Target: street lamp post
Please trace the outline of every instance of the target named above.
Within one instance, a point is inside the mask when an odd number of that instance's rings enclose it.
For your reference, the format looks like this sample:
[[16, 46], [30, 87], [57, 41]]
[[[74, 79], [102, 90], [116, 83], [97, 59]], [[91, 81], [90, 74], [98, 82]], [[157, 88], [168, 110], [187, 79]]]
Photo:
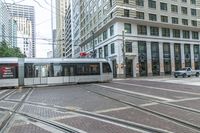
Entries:
[[125, 66], [126, 62], [125, 49], [125, 30], [123, 30], [122, 33], [123, 45], [122, 46], [123, 60], [123, 66], [124, 78], [126, 78], [126, 64]]

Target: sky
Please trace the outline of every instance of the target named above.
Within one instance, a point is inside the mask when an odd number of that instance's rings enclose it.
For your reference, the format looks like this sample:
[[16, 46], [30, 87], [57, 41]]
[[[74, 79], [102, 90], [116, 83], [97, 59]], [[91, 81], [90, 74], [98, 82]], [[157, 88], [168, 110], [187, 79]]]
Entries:
[[[8, 3], [12, 3], [15, 2], [16, 4], [27, 5], [34, 6], [35, 8], [35, 12], [36, 30], [36, 57], [39, 58], [46, 58], [47, 56], [47, 52], [52, 51], [52, 42], [50, 41], [46, 41], [42, 38], [49, 39], [53, 38], [52, 37], [51, 26], [51, 0], [6, 0], [4, 1]], [[53, 17], [54, 21], [54, 28], [55, 26], [55, 17]], [[55, 15], [55, 10], [54, 13]], [[54, 1], [56, 0], [52, 0]]]

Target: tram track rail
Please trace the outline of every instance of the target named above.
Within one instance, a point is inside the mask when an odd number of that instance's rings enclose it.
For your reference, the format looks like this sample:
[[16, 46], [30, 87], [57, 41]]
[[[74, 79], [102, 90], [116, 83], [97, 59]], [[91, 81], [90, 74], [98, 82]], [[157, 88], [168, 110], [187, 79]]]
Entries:
[[[130, 106], [134, 108], [151, 114], [157, 116], [161, 118], [164, 118], [176, 123], [183, 126], [187, 127], [196, 131], [200, 132], [200, 125], [196, 125], [190, 122], [187, 122], [187, 121], [172, 117], [169, 115], [164, 114], [157, 111], [139, 106], [127, 101], [115, 98], [112, 97], [107, 95], [100, 92], [95, 91], [90, 89], [85, 88], [87, 87], [82, 88], [80, 87], [82, 89], [89, 91], [93, 93], [107, 98], [124, 104]], [[181, 109], [189, 111], [196, 113], [200, 113], [200, 111], [194, 110], [189, 108], [181, 107], [183, 106], [178, 106], [171, 104], [173, 105], [166, 103], [166, 104], [160, 101], [153, 100], [151, 99], [146, 99], [145, 97], [145, 100], [151, 100], [151, 101], [156, 103], [156, 102], [160, 104], [163, 104], [175, 107]], [[143, 98], [129, 94], [128, 95], [123, 93], [118, 93], [121, 94], [122, 94], [126, 96], [132, 96], [132, 97], [144, 100], [144, 98]], [[114, 92], [117, 93], [119, 92]]]
[[[91, 112], [77, 109], [67, 108], [62, 107], [58, 106], [48, 105], [40, 104], [38, 103], [26, 102], [26, 104], [38, 106], [43, 107], [47, 107], [55, 109], [57, 109], [57, 111], [68, 112], [76, 113], [77, 114], [81, 116], [84, 116], [95, 119], [98, 119], [110, 122], [115, 123], [122, 126], [128, 127], [132, 129], [140, 130], [144, 132], [151, 133], [171, 133], [169, 131], [145, 125], [132, 122], [120, 119], [115, 118], [108, 116], [103, 115]], [[42, 122], [46, 124], [49, 124], [58, 128], [66, 130], [68, 130], [68, 128], [66, 129], [66, 125], [61, 124], [53, 121], [41, 118], [36, 117], [35, 115], [31, 115], [27, 113], [23, 113], [19, 112], [17, 113], [15, 113], [20, 115], [37, 121]], [[73, 130], [69, 132], [72, 133], [79, 133], [79, 132], [74, 132]], [[4, 110], [10, 111], [12, 110], [6, 109], [1, 109]], [[81, 131], [80, 133], [83, 133]]]
[[[200, 115], [200, 110], [195, 109], [179, 105], [173, 104], [174, 101], [163, 101], [155, 100], [151, 98], [144, 98], [144, 96], [140, 96], [135, 94], [134, 96], [134, 94], [130, 94], [126, 92], [122, 92], [115, 90], [110, 90], [112, 89], [108, 90], [108, 88], [106, 91], [112, 92], [114, 93], [123, 95], [138, 99], [151, 102], [152, 103], [158, 104], [165, 105], [176, 108], [181, 109], [187, 111], [189, 111], [195, 113], [199, 113]], [[194, 97], [199, 99], [200, 99], [200, 97]], [[87, 89], [87, 90], [93, 92], [89, 89]]]
[[[34, 88], [30, 88], [21, 101], [14, 101], [19, 103], [14, 107], [14, 110], [2, 108], [0, 106], [0, 110], [2, 111], [6, 111], [9, 112], [8, 118], [7, 116], [1, 124], [0, 127], [0, 133], [5, 133], [6, 130], [10, 128], [10, 124], [13, 120], [15, 116], [16, 115], [20, 115], [25, 117], [31, 120], [40, 122], [45, 124], [49, 126], [51, 126], [66, 133], [86, 133], [77, 129], [72, 129], [72, 127], [68, 127], [64, 125], [51, 121], [45, 119], [39, 118], [36, 117], [29, 114], [24, 113], [20, 113], [19, 110], [20, 110], [22, 106], [25, 102], [27, 98], [31, 93], [33, 89]], [[16, 91], [14, 91], [8, 95], [4, 96], [0, 101], [1, 101], [13, 94]], [[13, 101], [15, 100], [10, 100]]]
[[[114, 118], [109, 116], [102, 115], [97, 113], [90, 112], [78, 109], [66, 108], [49, 104], [47, 104], [35, 103], [26, 101], [26, 98], [31, 94], [31, 90], [29, 94], [28, 92], [25, 97], [24, 97], [21, 105], [23, 104], [38, 105], [44, 107], [48, 107], [58, 109], [59, 111], [76, 113], [80, 115], [87, 116], [100, 119], [105, 120], [123, 125], [131, 127], [142, 130], [146, 132], [165, 133], [169, 133], [169, 131], [164, 130], [145, 125], [132, 122], [121, 119]], [[167, 119], [178, 124], [189, 128], [196, 131], [200, 132], [200, 126], [198, 125], [193, 124], [189, 122], [171, 117], [168, 115], [145, 108], [123, 100], [117, 99], [97, 91], [92, 90], [90, 89], [79, 87], [80, 89], [84, 89], [98, 95], [114, 100], [142, 111], [144, 111], [159, 117]], [[36, 115], [31, 115], [26, 113], [22, 113], [17, 111], [13, 111], [8, 109], [0, 108], [2, 110], [8, 111], [25, 117], [51, 126], [58, 129], [72, 133], [83, 133], [80, 131], [78, 131], [67, 127], [67, 125], [60, 124], [60, 123], [45, 119], [34, 116]], [[106, 91], [110, 91], [116, 93], [118, 93], [124, 95], [129, 96], [143, 100], [149, 101], [160, 104], [165, 104], [170, 106], [171, 103], [168, 103], [151, 99], [145, 98], [122, 92], [110, 90], [106, 90]], [[181, 106], [177, 106], [177, 109], [178, 108], [196, 113], [200, 113], [200, 111], [191, 109], [189, 107], [188, 109]], [[18, 102], [20, 101], [10, 100], [5, 100], [8, 101]], [[171, 106], [176, 106], [176, 105], [171, 104], [173, 105]], [[0, 133], [2, 133], [1, 130]]]

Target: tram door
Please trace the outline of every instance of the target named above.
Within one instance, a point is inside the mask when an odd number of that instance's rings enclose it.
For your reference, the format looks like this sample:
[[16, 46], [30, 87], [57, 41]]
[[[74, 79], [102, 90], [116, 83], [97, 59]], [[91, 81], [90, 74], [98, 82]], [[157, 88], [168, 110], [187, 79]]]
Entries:
[[36, 65], [35, 68], [35, 76], [38, 77], [34, 79], [34, 84], [47, 84], [48, 72], [48, 65], [42, 65], [44, 64], [40, 65]]

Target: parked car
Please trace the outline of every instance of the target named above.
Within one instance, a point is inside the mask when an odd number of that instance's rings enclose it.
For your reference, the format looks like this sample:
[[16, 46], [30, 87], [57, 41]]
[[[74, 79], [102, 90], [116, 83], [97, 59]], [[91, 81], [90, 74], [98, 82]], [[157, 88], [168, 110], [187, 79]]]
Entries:
[[184, 68], [181, 68], [183, 69], [174, 72], [174, 77], [177, 78], [178, 76], [182, 76], [183, 78], [193, 76], [199, 77], [200, 71], [200, 70], [192, 70], [192, 68], [188, 67]]

